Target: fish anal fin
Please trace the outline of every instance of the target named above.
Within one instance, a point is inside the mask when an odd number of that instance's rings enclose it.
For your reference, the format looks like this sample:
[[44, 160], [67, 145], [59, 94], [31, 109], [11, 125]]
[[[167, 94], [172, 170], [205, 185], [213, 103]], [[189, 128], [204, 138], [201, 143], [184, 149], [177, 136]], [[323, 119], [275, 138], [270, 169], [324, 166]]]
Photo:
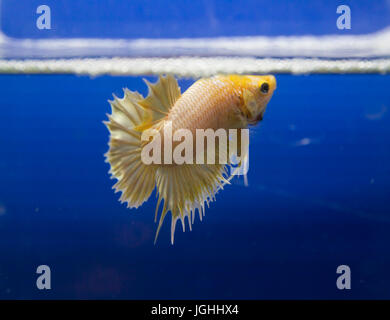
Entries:
[[[196, 209], [201, 217], [205, 205], [215, 200], [215, 195], [224, 185], [228, 183], [226, 166], [220, 164], [210, 165], [205, 164], [201, 165], [197, 164], [182, 164], [184, 165], [166, 166], [159, 167], [156, 171], [156, 185], [159, 196], [158, 205], [164, 200], [164, 207], [160, 215], [160, 219], [157, 228], [155, 241], [156, 241], [162, 224], [167, 213], [171, 212], [172, 217], [171, 228], [171, 243], [173, 244], [176, 223], [179, 219], [182, 223], [183, 231], [186, 216], [191, 230], [191, 226]], [[156, 218], [158, 214], [158, 206], [156, 209]]]

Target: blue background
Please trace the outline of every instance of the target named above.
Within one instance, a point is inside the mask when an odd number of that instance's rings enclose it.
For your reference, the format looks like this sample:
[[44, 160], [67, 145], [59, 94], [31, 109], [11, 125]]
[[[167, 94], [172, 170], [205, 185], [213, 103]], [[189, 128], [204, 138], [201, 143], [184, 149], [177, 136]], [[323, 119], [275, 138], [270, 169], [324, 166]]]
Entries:
[[[390, 298], [390, 147], [390, 77], [381, 75], [322, 75], [300, 76], [277, 75], [278, 87], [260, 126], [251, 131], [249, 187], [244, 187], [241, 179], [235, 179], [233, 184], [217, 195], [217, 201], [211, 204], [202, 223], [197, 218], [192, 232], [183, 233], [177, 225], [174, 247], [170, 245], [169, 218], [162, 229], [156, 246], [153, 241], [156, 226], [153, 222], [155, 203], [154, 196], [138, 210], [129, 210], [118, 202], [118, 195], [114, 194], [103, 154], [107, 151], [108, 131], [102, 123], [110, 109], [107, 101], [113, 92], [120, 96], [123, 87], [147, 93], [140, 77], [84, 77], [69, 75], [0, 75], [0, 298], [133, 298], [181, 299], [194, 298], [288, 299], [310, 298], [339, 299], [362, 298]], [[52, 9], [52, 30], [37, 30], [35, 9], [42, 1], [11, 1], [3, 0], [1, 27], [8, 36], [40, 38], [61, 37], [186, 37], [234, 35], [325, 34], [333, 33], [354, 34], [377, 31], [388, 25], [390, 13], [388, 1], [295, 1], [99, 1], [45, 1]], [[349, 3], [352, 11], [352, 30], [339, 31], [336, 27], [336, 6]], [[52, 272], [52, 290], [41, 291], [36, 288], [36, 267], [42, 264], [50, 265]], [[352, 272], [352, 289], [341, 291], [336, 288], [336, 267], [342, 264], [350, 265]], [[184, 91], [194, 80], [179, 80]]]
[[[86, 0], [82, 1], [70, 0], [24, 0], [20, 1], [2, 0], [1, 27], [8, 36], [21, 38], [84, 37], [111, 38], [166, 38], [263, 35], [342, 34], [356, 34], [374, 32], [388, 26], [390, 21], [390, 3], [386, 0], [357, 0], [349, 1], [327, 0], [308, 1], [300, 0], [293, 1], [289, 0], [188, 0], [173, 1], [161, 0]], [[336, 8], [343, 3], [351, 7], [352, 30], [338, 30], [336, 26], [337, 15]], [[36, 26], [36, 20], [39, 16], [36, 12], [37, 6], [47, 4], [51, 9], [52, 30], [39, 30]]]

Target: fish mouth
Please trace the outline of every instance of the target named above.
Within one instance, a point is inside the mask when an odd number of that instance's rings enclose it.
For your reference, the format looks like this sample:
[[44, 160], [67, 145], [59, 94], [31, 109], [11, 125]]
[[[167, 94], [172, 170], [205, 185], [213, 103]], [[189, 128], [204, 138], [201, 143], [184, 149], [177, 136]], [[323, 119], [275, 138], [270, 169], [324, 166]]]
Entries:
[[255, 126], [256, 125], [263, 120], [263, 116], [261, 115], [259, 115], [256, 119], [250, 120], [248, 120], [248, 124], [252, 126]]
[[255, 119], [249, 120], [247, 121], [249, 125], [252, 125], [253, 126], [257, 124], [263, 120], [264, 112], [260, 112], [260, 113]]

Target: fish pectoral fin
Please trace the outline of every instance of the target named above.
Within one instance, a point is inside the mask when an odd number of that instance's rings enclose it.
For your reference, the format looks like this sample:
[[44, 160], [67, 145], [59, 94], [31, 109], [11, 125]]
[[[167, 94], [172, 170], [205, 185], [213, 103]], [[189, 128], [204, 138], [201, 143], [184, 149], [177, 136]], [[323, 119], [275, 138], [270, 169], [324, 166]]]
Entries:
[[244, 106], [247, 116], [250, 117], [255, 113], [256, 109], [256, 102], [254, 94], [250, 91], [248, 90], [244, 90], [243, 95]]

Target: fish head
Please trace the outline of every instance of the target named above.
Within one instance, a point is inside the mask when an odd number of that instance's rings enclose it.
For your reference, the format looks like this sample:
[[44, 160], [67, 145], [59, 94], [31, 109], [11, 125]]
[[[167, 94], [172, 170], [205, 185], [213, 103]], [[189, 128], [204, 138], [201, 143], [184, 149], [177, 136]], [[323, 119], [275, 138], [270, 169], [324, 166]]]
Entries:
[[276, 87], [276, 80], [273, 75], [255, 76], [250, 75], [248, 76], [242, 76], [246, 78], [241, 82], [242, 84], [241, 91], [242, 89], [242, 108], [248, 124], [252, 125], [256, 124], [263, 119], [263, 118], [267, 105], [271, 98]]

